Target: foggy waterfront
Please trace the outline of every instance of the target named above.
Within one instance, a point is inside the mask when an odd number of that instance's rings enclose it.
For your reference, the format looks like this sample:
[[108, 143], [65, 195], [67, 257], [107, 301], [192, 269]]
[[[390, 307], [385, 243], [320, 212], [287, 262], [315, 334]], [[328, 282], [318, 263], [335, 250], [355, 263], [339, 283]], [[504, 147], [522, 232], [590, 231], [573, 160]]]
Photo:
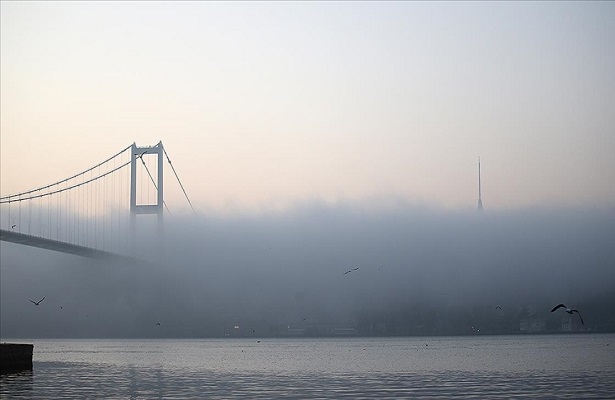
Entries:
[[[433, 211], [404, 206], [384, 211], [358, 211], [351, 206], [308, 204], [286, 212], [229, 217], [213, 215], [207, 217], [167, 219], [165, 253], [151, 262], [133, 265], [109, 263], [1, 242], [0, 337], [87, 338], [321, 337], [340, 333], [364, 336], [455, 335], [615, 331], [615, 246], [615, 221], [613, 211], [537, 210], [489, 213]], [[549, 312], [559, 302], [580, 310], [585, 323], [561, 310]], [[38, 307], [28, 301], [47, 296]], [[345, 276], [349, 268], [360, 268]]]
[[60, 2], [0, 2], [0, 27], [0, 341], [34, 342], [34, 371], [1, 376], [0, 398], [233, 398], [613, 398], [614, 388], [615, 282], [615, 73], [615, 2]]
[[1, 376], [1, 398], [238, 398], [515, 398], [608, 398], [615, 390], [615, 335], [569, 335], [454, 337], [429, 337], [378, 339], [353, 338], [333, 339], [258, 339], [166, 340], [33, 340], [35, 347], [34, 368], [32, 372]]

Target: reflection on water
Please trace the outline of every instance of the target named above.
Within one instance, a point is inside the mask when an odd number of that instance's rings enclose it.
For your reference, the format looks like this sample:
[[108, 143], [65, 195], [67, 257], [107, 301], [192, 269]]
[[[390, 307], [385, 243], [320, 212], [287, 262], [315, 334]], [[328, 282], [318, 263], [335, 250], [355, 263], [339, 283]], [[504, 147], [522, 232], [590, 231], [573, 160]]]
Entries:
[[457, 371], [358, 374], [336, 373], [285, 374], [202, 371], [175, 371], [158, 368], [110, 368], [98, 365], [75, 365], [52, 363], [41, 363], [34, 383], [31, 376], [25, 380], [23, 376], [2, 378], [2, 398], [29, 398], [33, 397], [64, 398], [224, 398], [234, 397], [257, 398], [397, 398], [403, 397], [422, 398], [537, 398], [609, 398], [615, 391], [615, 374], [598, 372], [568, 373], [562, 376], [551, 372], [531, 371], [516, 373], [496, 373]]
[[405, 397], [416, 398], [610, 398], [615, 391], [615, 335], [583, 335], [561, 337], [437, 338], [318, 340], [264, 340], [260, 343], [240, 340], [70, 341], [35, 341], [34, 372], [4, 375], [0, 379], [0, 398], [60, 397], [67, 398], [397, 398]]
[[33, 381], [33, 370], [24, 370], [13, 373], [7, 373], [0, 375], [0, 398], [4, 398], [9, 394], [17, 398], [29, 398], [33, 397], [32, 393]]

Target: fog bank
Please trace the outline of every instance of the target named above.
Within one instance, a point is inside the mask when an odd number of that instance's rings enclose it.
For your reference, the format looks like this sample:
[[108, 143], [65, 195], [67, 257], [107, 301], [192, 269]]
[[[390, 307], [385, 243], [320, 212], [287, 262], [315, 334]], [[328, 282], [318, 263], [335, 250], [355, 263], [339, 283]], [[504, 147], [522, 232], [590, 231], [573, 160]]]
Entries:
[[[535, 318], [545, 321], [544, 331], [558, 331], [565, 312], [550, 314], [551, 306], [560, 303], [581, 309], [588, 331], [615, 331], [615, 295], [615, 210], [537, 209], [478, 213], [430, 210], [412, 206], [392, 207], [386, 210], [366, 210], [356, 206], [309, 203], [285, 211], [248, 215], [218, 215], [166, 217], [163, 250], [153, 246], [155, 240], [137, 245], [155, 255], [146, 262], [133, 264], [103, 262], [1, 242], [0, 335], [4, 337], [190, 337], [328, 335], [343, 332], [365, 335], [516, 333], [522, 319]], [[46, 298], [38, 307], [28, 301]]]

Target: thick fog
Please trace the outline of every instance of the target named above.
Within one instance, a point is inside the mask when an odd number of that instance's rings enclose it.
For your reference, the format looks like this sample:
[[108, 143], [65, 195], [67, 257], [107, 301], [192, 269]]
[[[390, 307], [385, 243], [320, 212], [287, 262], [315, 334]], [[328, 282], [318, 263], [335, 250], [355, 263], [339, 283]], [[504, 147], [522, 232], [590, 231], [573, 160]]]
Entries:
[[[137, 252], [146, 262], [100, 261], [1, 242], [0, 335], [4, 338], [64, 337], [220, 337], [321, 336], [343, 332], [361, 335], [401, 335], [517, 333], [523, 319], [534, 318], [544, 321], [543, 331], [558, 331], [567, 314], [562, 310], [550, 314], [550, 309], [559, 302], [580, 310], [585, 321], [583, 329], [596, 332], [615, 330], [615, 210], [559, 209], [530, 209], [511, 211], [448, 211], [401, 205], [382, 210], [351, 204], [332, 205], [317, 202], [300, 205], [286, 211], [252, 214], [165, 217], [163, 247], [154, 235], [137, 244]], [[46, 297], [38, 306], [30, 303]]]

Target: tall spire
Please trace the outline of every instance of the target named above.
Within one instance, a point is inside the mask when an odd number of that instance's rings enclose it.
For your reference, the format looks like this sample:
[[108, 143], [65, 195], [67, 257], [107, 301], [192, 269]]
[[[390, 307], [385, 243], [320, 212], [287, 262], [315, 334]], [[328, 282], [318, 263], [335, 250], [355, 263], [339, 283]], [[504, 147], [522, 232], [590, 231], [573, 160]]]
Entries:
[[481, 192], [481, 183], [480, 164], [480, 156], [478, 159], [478, 185], [479, 193], [478, 202], [477, 211], [482, 211], [483, 209], [482, 199]]

